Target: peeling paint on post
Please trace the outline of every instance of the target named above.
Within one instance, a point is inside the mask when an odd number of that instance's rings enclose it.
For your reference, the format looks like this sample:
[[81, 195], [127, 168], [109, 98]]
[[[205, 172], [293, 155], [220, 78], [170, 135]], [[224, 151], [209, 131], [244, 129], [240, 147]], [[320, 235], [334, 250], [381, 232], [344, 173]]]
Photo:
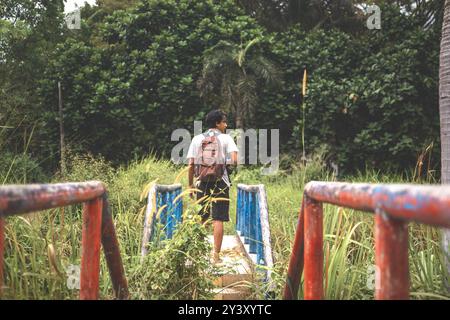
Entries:
[[374, 212], [378, 207], [391, 216], [397, 218], [440, 227], [450, 228], [450, 186], [411, 185], [405, 184], [370, 184], [335, 182], [328, 182], [310, 181], [305, 187], [305, 193], [310, 197], [319, 201], [363, 211]]
[[94, 300], [98, 299], [99, 284], [101, 237], [102, 213], [102, 198], [96, 198], [85, 203], [83, 210], [82, 244], [81, 274], [80, 279], [80, 300]]
[[[273, 296], [275, 289], [275, 282], [271, 281], [274, 267], [271, 243], [269, 216], [269, 211], [267, 203], [267, 195], [263, 184], [253, 185], [237, 184], [237, 191], [236, 220], [236, 230], [238, 238], [243, 246], [248, 258], [256, 266], [258, 271], [264, 272], [264, 278], [263, 282], [268, 283], [265, 296], [268, 298]], [[246, 248], [246, 243], [250, 243], [250, 246]], [[259, 266], [264, 266], [264, 269], [259, 269]], [[249, 227], [253, 224], [252, 228]]]
[[112, 217], [109, 209], [106, 189], [103, 183], [99, 181], [86, 181], [88, 182], [49, 184], [9, 185], [0, 187], [0, 285], [2, 284], [3, 270], [4, 236], [4, 219], [8, 216], [38, 211], [70, 205], [84, 203], [83, 220], [82, 253], [82, 261], [80, 285], [80, 299], [98, 299], [100, 260], [100, 239], [103, 246], [104, 252], [116, 298], [121, 299], [128, 299], [128, 287], [126, 279]]
[[105, 188], [102, 182], [96, 181], [89, 181], [82, 183], [39, 184], [23, 185], [12, 185], [0, 187], [0, 215], [6, 216], [27, 213], [70, 205], [79, 203], [94, 199], [103, 195]]
[[305, 300], [319, 300], [323, 299], [323, 261], [324, 257], [323, 250], [323, 216], [322, 203], [318, 202], [307, 196], [306, 195], [305, 200], [304, 214], [305, 212], [304, 223], [305, 244], [304, 253], [304, 294]]
[[292, 252], [289, 264], [287, 275], [286, 283], [284, 288], [283, 297], [284, 300], [292, 300], [297, 299], [299, 286], [304, 264], [304, 214], [305, 194], [303, 198], [298, 220]]
[[128, 299], [129, 294], [127, 281], [120, 253], [119, 244], [116, 234], [112, 217], [109, 207], [107, 193], [103, 194], [102, 215], [102, 236], [101, 238], [103, 249], [108, 267], [115, 295], [119, 299]]
[[[283, 299], [292, 299], [297, 290], [295, 274], [302, 264], [297, 256], [301, 240], [304, 238], [304, 261], [305, 299], [323, 299], [323, 248], [322, 203], [328, 203], [361, 211], [375, 212], [376, 276], [375, 299], [409, 299], [408, 237], [408, 231], [407, 226], [409, 221], [415, 221], [419, 223], [448, 228], [450, 227], [450, 186], [431, 186], [404, 184], [373, 184], [311, 181], [304, 187], [304, 200], [302, 204], [304, 215], [304, 225], [302, 229], [298, 224], [295, 237], [296, 241], [292, 252]], [[289, 285], [293, 288], [290, 292]]]
[[409, 277], [408, 254], [408, 226], [407, 222], [392, 218], [380, 210], [376, 210], [375, 223], [375, 261], [379, 271], [376, 274], [377, 284], [374, 297], [378, 300], [404, 300], [409, 299]]

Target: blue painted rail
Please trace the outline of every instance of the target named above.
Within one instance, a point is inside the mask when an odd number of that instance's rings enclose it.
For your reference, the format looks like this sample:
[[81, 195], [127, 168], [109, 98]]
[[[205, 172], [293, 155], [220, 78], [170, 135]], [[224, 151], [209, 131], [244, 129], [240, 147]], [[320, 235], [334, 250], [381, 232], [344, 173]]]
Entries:
[[145, 215], [144, 228], [141, 251], [142, 258], [147, 254], [147, 244], [156, 239], [155, 233], [157, 217], [159, 218], [159, 222], [163, 227], [163, 231], [162, 238], [171, 239], [176, 225], [182, 221], [183, 206], [181, 197], [175, 201], [176, 198], [181, 194], [182, 190], [181, 184], [165, 185], [161, 185], [155, 184], [150, 188], [148, 196], [148, 202]]
[[267, 202], [267, 198], [264, 185], [250, 185], [238, 184], [238, 188], [236, 212], [236, 230], [249, 256], [255, 264], [267, 267], [266, 279], [270, 279], [271, 271], [273, 267], [273, 260], [270, 237], [270, 228]]

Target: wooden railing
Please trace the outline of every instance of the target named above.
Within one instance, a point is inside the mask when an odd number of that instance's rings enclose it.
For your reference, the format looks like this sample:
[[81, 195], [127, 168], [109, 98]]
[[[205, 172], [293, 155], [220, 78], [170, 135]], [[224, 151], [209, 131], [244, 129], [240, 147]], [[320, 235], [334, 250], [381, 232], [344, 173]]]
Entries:
[[450, 186], [396, 185], [372, 184], [355, 184], [336, 182], [323, 182], [311, 181], [305, 187], [304, 194], [289, 265], [287, 279], [283, 294], [284, 299], [296, 299], [302, 272], [304, 276], [304, 299], [324, 299], [323, 282], [323, 214], [322, 203], [328, 203], [353, 209], [375, 213], [375, 248], [376, 278], [375, 299], [409, 299], [408, 234], [408, 222], [413, 221], [424, 224], [446, 228], [450, 228]]
[[85, 300], [98, 299], [100, 263], [100, 249], [102, 244], [116, 298], [123, 299], [128, 299], [128, 288], [114, 226], [109, 207], [106, 189], [102, 182], [94, 181], [88, 182], [52, 184], [18, 185], [0, 186], [0, 288], [3, 284], [3, 260], [5, 240], [4, 235], [5, 218], [9, 216], [71, 205], [80, 203], [84, 203], [82, 222], [82, 248], [80, 282], [80, 299]]

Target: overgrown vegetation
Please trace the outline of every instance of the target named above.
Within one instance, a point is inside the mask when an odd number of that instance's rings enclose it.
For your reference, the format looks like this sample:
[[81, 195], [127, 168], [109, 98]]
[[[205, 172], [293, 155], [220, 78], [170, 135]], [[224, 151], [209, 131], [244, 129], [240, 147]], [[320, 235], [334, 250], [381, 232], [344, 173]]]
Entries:
[[206, 229], [201, 223], [200, 217], [194, 214], [192, 208], [184, 214], [183, 223], [178, 225], [173, 238], [162, 242], [158, 248], [150, 246], [149, 253], [142, 263], [137, 263], [134, 269], [130, 271], [130, 288], [133, 299], [178, 299], [187, 300], [210, 299], [214, 298], [213, 289], [214, 272], [210, 262], [211, 246], [206, 239], [207, 235]]
[[[233, 178], [233, 183], [264, 183], [267, 188], [275, 263], [273, 283], [253, 285], [255, 297], [263, 298], [271, 284], [276, 286], [276, 298], [280, 298], [305, 183], [311, 180], [343, 180], [351, 182], [394, 182], [439, 183], [438, 55], [442, 21], [442, 0], [422, 1], [370, 1], [382, 6], [382, 30], [367, 30], [361, 9], [350, 9], [360, 1], [342, 1], [344, 8], [335, 1], [141, 0], [101, 0], [98, 6], [83, 7], [81, 31], [67, 30], [63, 20], [63, 1], [4, 0], [0, 5], [0, 184], [100, 180], [107, 185], [112, 212], [132, 297], [138, 299], [206, 299], [211, 297], [211, 272], [208, 261], [209, 249], [204, 239], [206, 231], [193, 216], [193, 206], [186, 207], [185, 221], [174, 238], [155, 247], [141, 264], [140, 253], [145, 201], [140, 195], [150, 181], [168, 185], [178, 179], [186, 186], [186, 176], [166, 158], [174, 145], [169, 136], [177, 128], [192, 129], [194, 120], [200, 120], [212, 108], [229, 107], [230, 129], [243, 122], [246, 128], [280, 128], [281, 170], [274, 176], [263, 176], [258, 167], [241, 168]], [[80, 264], [81, 205], [9, 218], [6, 229], [5, 282], [4, 297], [18, 299], [76, 299], [79, 293], [67, 287], [67, 267]], [[373, 256], [373, 218], [368, 214], [326, 205], [324, 209], [325, 292], [328, 299], [372, 299]], [[412, 299], [450, 298], [443, 284], [446, 276], [438, 229], [410, 224], [410, 262]], [[62, 85], [67, 172], [59, 172], [61, 155], [59, 149], [58, 80]], [[102, 256], [100, 286], [102, 299], [112, 299], [112, 290], [106, 265]], [[235, 185], [231, 191], [231, 223], [226, 224], [226, 234], [234, 233]], [[299, 161], [301, 127], [305, 128], [306, 163]], [[307, 96], [300, 95], [304, 67], [309, 71]], [[301, 104], [306, 106], [306, 120], [302, 123]], [[215, 70], [199, 82], [213, 64]], [[423, 2], [416, 9], [410, 7], [413, 2]], [[276, 82], [277, 86], [260, 86], [264, 83]], [[222, 65], [228, 65], [228, 70], [221, 71]]]
[[[210, 246], [204, 240], [207, 232], [193, 213], [195, 209], [190, 199], [184, 197], [185, 220], [172, 240], [163, 241], [159, 246], [153, 246], [143, 263], [139, 260], [144, 217], [145, 199], [139, 201], [142, 190], [150, 182], [160, 177], [159, 183], [173, 183], [177, 177], [186, 189], [187, 183], [186, 174], [179, 175], [182, 169], [171, 165], [169, 161], [161, 160], [151, 157], [136, 161], [128, 167], [123, 167], [115, 172], [103, 159], [92, 157], [84, 158], [72, 157], [78, 160], [72, 162], [68, 174], [74, 180], [92, 179], [91, 167], [107, 183], [115, 225], [132, 299], [211, 299], [211, 288], [215, 272], [209, 265]], [[5, 298], [26, 299], [76, 299], [79, 292], [67, 288], [67, 267], [80, 264], [81, 223], [81, 207], [75, 206], [18, 217], [8, 218], [6, 233], [5, 273]], [[326, 205], [324, 211], [325, 290], [327, 299], [373, 299], [373, 289], [370, 285], [373, 274], [374, 256], [373, 215]], [[281, 298], [281, 290], [284, 283], [300, 206], [303, 186], [310, 180], [335, 180], [333, 174], [327, 171], [323, 160], [318, 156], [305, 167], [287, 166], [275, 176], [262, 176], [259, 168], [241, 170], [234, 176], [233, 183], [264, 183], [267, 190], [270, 223], [275, 265], [272, 283], [255, 283], [253, 289], [254, 297], [263, 298], [271, 286], [275, 287], [276, 299]], [[450, 299], [443, 285], [445, 273], [438, 229], [420, 225], [410, 224], [410, 247], [411, 299]], [[384, 174], [374, 171], [368, 171], [364, 174], [345, 177], [346, 181], [363, 182], [411, 182], [410, 178], [400, 175]], [[106, 265], [102, 254], [100, 285], [102, 299], [112, 299], [112, 289]], [[225, 234], [234, 233], [236, 191], [232, 186], [230, 212], [232, 221], [226, 224]]]

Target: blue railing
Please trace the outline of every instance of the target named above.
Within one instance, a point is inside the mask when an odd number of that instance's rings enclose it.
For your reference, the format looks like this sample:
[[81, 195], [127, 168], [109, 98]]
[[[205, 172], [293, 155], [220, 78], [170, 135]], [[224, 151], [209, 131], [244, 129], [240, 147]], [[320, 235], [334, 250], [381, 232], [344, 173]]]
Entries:
[[250, 185], [238, 184], [238, 188], [236, 212], [236, 230], [249, 256], [255, 264], [265, 266], [267, 271], [267, 279], [270, 279], [271, 270], [273, 267], [273, 261], [270, 237], [270, 230], [266, 192], [265, 191], [264, 185]]
[[147, 255], [147, 244], [156, 239], [156, 222], [159, 218], [159, 223], [163, 226], [161, 238], [171, 239], [176, 226], [176, 225], [182, 221], [182, 215], [183, 209], [182, 198], [180, 197], [175, 201], [176, 198], [181, 194], [182, 188], [181, 184], [165, 185], [159, 185], [155, 184], [150, 188], [148, 196], [148, 202], [145, 215], [143, 237], [141, 251], [142, 256]]

